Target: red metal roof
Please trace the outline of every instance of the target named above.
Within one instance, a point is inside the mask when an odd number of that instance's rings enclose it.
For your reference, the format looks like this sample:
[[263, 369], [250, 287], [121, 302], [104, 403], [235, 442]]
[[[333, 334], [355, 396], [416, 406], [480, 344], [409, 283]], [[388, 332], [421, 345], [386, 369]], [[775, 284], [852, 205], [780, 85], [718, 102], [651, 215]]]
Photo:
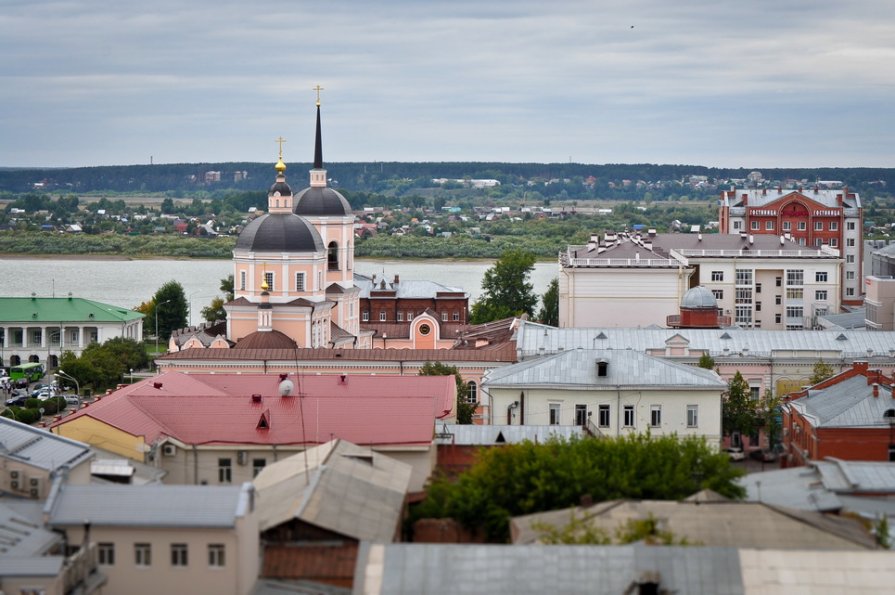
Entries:
[[[450, 376], [347, 375], [289, 376], [294, 385], [290, 396], [279, 397], [280, 376], [259, 374], [212, 374], [190, 375], [177, 372], [169, 372], [121, 389], [55, 423], [53, 427], [69, 422], [81, 416], [89, 416], [133, 435], [142, 435], [148, 444], [165, 435], [189, 444], [321, 444], [338, 437], [360, 445], [431, 444], [435, 420], [449, 416], [453, 409], [456, 393], [454, 377]], [[269, 429], [259, 429], [259, 421], [266, 411]], [[255, 401], [251, 395], [260, 395], [260, 401]]]
[[155, 360], [162, 362], [184, 360], [255, 360], [296, 362], [300, 363], [308, 361], [421, 361], [436, 361], [449, 362], [453, 361], [492, 362], [513, 362], [517, 360], [515, 346], [510, 342], [498, 346], [490, 347], [487, 351], [470, 349], [324, 349], [320, 348], [282, 349], [259, 349], [245, 350], [193, 348], [163, 355]]

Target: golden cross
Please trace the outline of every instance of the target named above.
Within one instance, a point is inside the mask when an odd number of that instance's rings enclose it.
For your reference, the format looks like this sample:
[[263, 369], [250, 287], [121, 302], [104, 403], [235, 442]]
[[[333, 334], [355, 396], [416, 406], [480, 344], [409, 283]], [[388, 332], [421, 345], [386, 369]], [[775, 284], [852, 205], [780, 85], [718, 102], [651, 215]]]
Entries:
[[279, 159], [282, 160], [282, 146], [286, 141], [286, 139], [284, 139], [281, 136], [274, 140], [277, 142], [279, 146]]
[[325, 89], [318, 84], [317, 85], [311, 89], [316, 91], [316, 105], [319, 106], [321, 105], [320, 100], [320, 91], [324, 90]]

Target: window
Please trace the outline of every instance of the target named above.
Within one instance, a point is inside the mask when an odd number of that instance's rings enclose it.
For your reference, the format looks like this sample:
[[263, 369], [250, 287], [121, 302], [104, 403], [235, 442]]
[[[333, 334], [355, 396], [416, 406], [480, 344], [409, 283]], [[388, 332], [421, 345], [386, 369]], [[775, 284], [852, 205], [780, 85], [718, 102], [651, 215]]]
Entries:
[[816, 282], [821, 283], [826, 283], [828, 279], [828, 273], [826, 272], [816, 272], [815, 277]]
[[803, 306], [786, 306], [786, 315], [788, 319], [801, 319], [803, 316]]
[[115, 547], [114, 543], [98, 543], [97, 546], [98, 563], [101, 565], [108, 565], [110, 566], [115, 564]]
[[650, 423], [651, 427], [661, 427], [661, 415], [662, 411], [661, 409], [661, 405], [651, 405], [650, 412]]
[[267, 291], [274, 291], [275, 286], [274, 285], [274, 272], [264, 272], [264, 280], [267, 286]]
[[831, 238], [830, 241], [830, 246], [833, 247], [837, 247], [838, 245], [838, 239], [836, 238]]
[[831, 221], [829, 224], [829, 230], [832, 231], [837, 231], [838, 229], [838, 222], [836, 221]]
[[334, 271], [339, 270], [338, 246], [336, 242], [334, 241], [329, 243], [327, 253], [328, 271]]
[[757, 293], [761, 293], [762, 289], [762, 284], [760, 283], [756, 283], [755, 286], [755, 292]]
[[407, 320], [408, 322], [413, 320], [414, 316], [412, 311], [408, 311], [407, 314]]
[[187, 544], [180, 543], [171, 544], [171, 565], [173, 566], [184, 567], [188, 565], [188, 548]]
[[232, 460], [229, 458], [218, 458], [218, 467], [219, 483], [232, 483]]
[[818, 301], [825, 301], [828, 299], [828, 295], [827, 290], [817, 290], [815, 293], [815, 300]]
[[459, 321], [460, 319], [460, 317], [459, 312], [456, 311], [452, 313], [452, 320], [455, 321]]
[[846, 271], [846, 279], [849, 280], [854, 280], [855, 278], [855, 272], [853, 271]]
[[851, 221], [849, 221], [848, 223], [847, 221], [847, 225], [846, 229], [850, 231], [852, 231], [856, 229], [855, 222]]
[[785, 221], [782, 223], [782, 227], [783, 231], [790, 231], [791, 229], [791, 222], [787, 221]]
[[147, 543], [134, 543], [135, 565], [139, 567], [146, 567], [151, 566], [151, 544]]
[[472, 380], [466, 383], [466, 403], [478, 403], [479, 395], [479, 388], [477, 384]]
[[208, 544], [208, 565], [211, 567], [221, 567], [225, 566], [225, 544]]
[[807, 229], [807, 225], [805, 221], [799, 221], [798, 224], [798, 230], [800, 231], [804, 231]]
[[855, 256], [851, 254], [850, 254], [846, 256], [846, 263], [854, 263], [855, 261]]
[[781, 287], [782, 285], [782, 277], [775, 277], [775, 284], [777, 287]]
[[787, 300], [801, 300], [804, 296], [804, 292], [803, 288], [786, 288], [786, 296]]
[[687, 427], [693, 428], [698, 427], [698, 405], [687, 405]]
[[738, 324], [744, 324], [749, 325], [752, 321], [752, 311], [751, 306], [747, 305], [743, 306], [735, 306], [735, 322]]
[[724, 299], [723, 298], [723, 290], [712, 290], [712, 293], [715, 299], [719, 301]]
[[624, 427], [628, 427], [632, 428], [635, 426], [634, 405], [625, 405], [623, 410], [624, 422]]
[[441, 321], [443, 322], [447, 322], [448, 320], [448, 313], [446, 312], [441, 312]]
[[782, 321], [782, 315], [778, 313], [779, 314], [775, 314], [775, 323], [780, 324]]
[[317, 288], [320, 289], [323, 287], [323, 273], [322, 271], [318, 271], [317, 278]]
[[846, 295], [849, 296], [854, 296], [855, 294], [855, 289], [853, 288], [847, 288], [846, 291]]
[[585, 426], [587, 422], [587, 405], [577, 404], [575, 406], [575, 422], [577, 426]]
[[37, 345], [42, 343], [42, 329], [32, 329], [31, 337], [30, 337], [29, 341], [31, 345]]
[[255, 477], [263, 470], [266, 465], [266, 459], [262, 458], [256, 458], [252, 460], [253, 477]]
[[398, 322], [402, 322], [403, 320], [403, 312], [399, 311], [397, 313], [397, 320]]
[[384, 311], [380, 311], [379, 316], [379, 318], [380, 322], [384, 322], [387, 320], [386, 315], [387, 317], [387, 313]]
[[610, 425], [610, 405], [604, 404], [600, 404], [598, 410], [598, 424], [600, 428], [608, 428]]
[[758, 301], [756, 302], [755, 303], [755, 311], [761, 311], [762, 307], [762, 302]]
[[750, 386], [750, 394], [751, 400], [756, 401], [758, 401], [760, 397], [760, 387], [758, 386]]
[[714, 282], [722, 282], [724, 279], [724, 275], [723, 271], [712, 271], [711, 274], [711, 280]]
[[295, 290], [299, 292], [305, 292], [305, 272], [297, 272], [295, 275]]
[[549, 406], [549, 425], [559, 425], [560, 421], [560, 404], [555, 403], [551, 403]]
[[736, 230], [741, 228], [741, 221], [737, 220], [736, 220], [734, 221], [733, 222], [733, 229]]
[[766, 221], [765, 228], [766, 230], [771, 231], [775, 229], [775, 226], [774, 221]]
[[753, 273], [752, 269], [736, 269], [736, 285], [752, 285]]
[[752, 304], [752, 290], [747, 288], [736, 288], [735, 303], [740, 304]]
[[754, 230], [759, 230], [759, 222], [754, 220], [752, 221], [751, 222], [751, 229]]
[[246, 271], [242, 270], [244, 271], [240, 271], [240, 290], [245, 290], [246, 288]]
[[369, 311], [366, 311], [366, 310], [362, 312], [362, 321], [364, 322], [368, 322], [369, 320]]
[[854, 247], [855, 245], [855, 239], [853, 238], [850, 238], [846, 239], [846, 246], [849, 247]]
[[804, 277], [803, 270], [786, 270], [786, 282], [787, 286], [799, 286], [803, 285]]
[[820, 238], [815, 238], [814, 243], [815, 247], [820, 248], [822, 245], [822, 239]]
[[821, 221], [815, 221], [814, 224], [814, 230], [817, 231], [822, 231], [823, 229], [823, 222]]
[[775, 305], [781, 305], [782, 303], [782, 296], [780, 295], [776, 295], [775, 298]]

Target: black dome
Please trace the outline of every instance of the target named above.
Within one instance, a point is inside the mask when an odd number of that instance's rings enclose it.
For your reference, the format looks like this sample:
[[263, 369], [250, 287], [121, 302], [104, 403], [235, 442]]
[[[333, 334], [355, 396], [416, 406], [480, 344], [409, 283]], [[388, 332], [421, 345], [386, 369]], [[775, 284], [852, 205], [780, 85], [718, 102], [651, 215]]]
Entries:
[[339, 192], [327, 187], [308, 187], [300, 192], [295, 198], [293, 212], [299, 215], [308, 216], [343, 216], [353, 214], [350, 204]]
[[247, 225], [237, 239], [236, 250], [284, 252], [320, 252], [324, 250], [322, 239], [314, 227], [303, 218], [293, 214], [266, 214], [257, 218]]
[[284, 181], [276, 181], [271, 187], [269, 191], [269, 195], [274, 195], [278, 192], [282, 196], [288, 196], [292, 195], [292, 191], [289, 185]]

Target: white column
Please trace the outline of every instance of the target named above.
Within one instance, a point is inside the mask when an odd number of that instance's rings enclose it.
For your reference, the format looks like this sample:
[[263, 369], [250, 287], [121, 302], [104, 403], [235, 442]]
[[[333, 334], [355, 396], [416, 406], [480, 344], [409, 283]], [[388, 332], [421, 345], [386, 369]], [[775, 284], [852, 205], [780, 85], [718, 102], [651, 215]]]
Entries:
[[79, 325], [78, 330], [79, 331], [78, 338], [78, 346], [79, 350], [83, 350], [84, 346], [84, 327]]

